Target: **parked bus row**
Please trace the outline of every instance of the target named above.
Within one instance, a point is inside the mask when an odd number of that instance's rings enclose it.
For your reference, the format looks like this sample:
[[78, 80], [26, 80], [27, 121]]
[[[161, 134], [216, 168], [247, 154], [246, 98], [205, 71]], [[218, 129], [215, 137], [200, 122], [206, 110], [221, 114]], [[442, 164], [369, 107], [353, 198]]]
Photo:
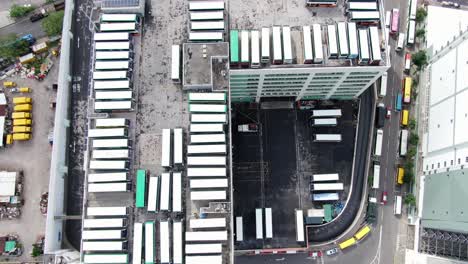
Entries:
[[350, 247], [354, 245], [365, 238], [371, 231], [372, 230], [370, 226], [368, 225], [366, 225], [360, 229], [354, 236], [340, 243], [339, 242], [339, 247], [342, 251], [343, 250]]
[[214, 1], [189, 1], [190, 27], [189, 40], [195, 42], [201, 41], [205, 42], [210, 41], [223, 41], [223, 32], [226, 26], [224, 19], [224, 10], [225, 6], [224, 1], [212, 0]]

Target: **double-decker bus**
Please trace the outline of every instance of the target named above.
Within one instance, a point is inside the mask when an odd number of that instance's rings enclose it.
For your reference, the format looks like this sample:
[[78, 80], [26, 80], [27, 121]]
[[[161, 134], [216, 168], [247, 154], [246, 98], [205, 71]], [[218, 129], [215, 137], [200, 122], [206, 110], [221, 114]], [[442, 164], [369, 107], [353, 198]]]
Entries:
[[396, 34], [398, 32], [399, 28], [399, 9], [395, 8], [391, 10], [392, 11], [390, 31], [391, 34]]

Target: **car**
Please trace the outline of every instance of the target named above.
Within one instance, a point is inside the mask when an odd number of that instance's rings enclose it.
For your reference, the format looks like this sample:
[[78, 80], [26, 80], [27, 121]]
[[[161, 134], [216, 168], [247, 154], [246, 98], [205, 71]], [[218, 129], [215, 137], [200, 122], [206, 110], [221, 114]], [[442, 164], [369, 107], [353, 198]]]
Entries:
[[391, 116], [391, 107], [388, 106], [386, 109], [386, 116], [385, 116], [388, 120]]
[[30, 18], [29, 18], [31, 22], [35, 22], [40, 20], [44, 18], [45, 16], [41, 13], [36, 13], [32, 14]]
[[382, 203], [384, 205], [387, 203], [388, 197], [387, 191], [383, 191], [382, 194], [381, 204]]
[[320, 251], [310, 251], [309, 253], [309, 257], [315, 258], [320, 257], [322, 256], [322, 252]]
[[338, 252], [338, 248], [332, 248], [334, 249], [330, 249], [326, 251], [326, 255], [330, 256], [333, 255], [337, 254]]

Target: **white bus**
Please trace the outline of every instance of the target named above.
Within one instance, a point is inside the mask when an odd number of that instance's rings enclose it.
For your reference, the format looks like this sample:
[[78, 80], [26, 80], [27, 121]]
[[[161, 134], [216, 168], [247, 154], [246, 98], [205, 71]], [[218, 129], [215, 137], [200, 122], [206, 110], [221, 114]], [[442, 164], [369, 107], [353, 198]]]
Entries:
[[314, 63], [322, 63], [323, 61], [324, 56], [323, 55], [323, 50], [322, 35], [321, 28], [320, 24], [313, 24], [313, 35], [314, 47], [313, 45], [314, 51]]
[[343, 183], [314, 183], [313, 186], [313, 191], [333, 191], [344, 190], [344, 188]]
[[87, 216], [125, 216], [128, 214], [127, 209], [127, 207], [123, 206], [119, 206], [115, 207], [87, 207]]
[[170, 205], [171, 181], [171, 174], [169, 173], [162, 173], [161, 176], [161, 188], [160, 193], [161, 191], [160, 202], [160, 211], [169, 211], [170, 209]]
[[126, 160], [91, 160], [89, 164], [89, 168], [92, 170], [128, 170], [129, 162]]
[[125, 230], [83, 230], [82, 233], [82, 240], [103, 240], [120, 239], [124, 238], [125, 234]]
[[226, 154], [227, 152], [227, 148], [225, 144], [219, 144], [213, 145], [215, 144], [211, 145], [188, 145], [187, 148], [187, 154], [206, 154], [211, 153], [222, 154]]
[[226, 166], [226, 156], [188, 156], [187, 159], [187, 165], [192, 166]]
[[303, 211], [301, 210], [297, 210], [295, 211], [296, 221], [296, 241], [300, 242], [304, 242], [304, 220]]
[[155, 255], [154, 253], [155, 247], [155, 240], [154, 238], [155, 234], [154, 225], [155, 225], [154, 221], [148, 221], [144, 223], [145, 240], [144, 238], [145, 244], [145, 263], [154, 263], [154, 259]]
[[225, 228], [226, 226], [226, 218], [204, 218], [202, 219], [190, 219], [189, 221], [189, 225], [191, 229], [208, 228]]
[[225, 231], [203, 231], [187, 232], [185, 233], [186, 241], [190, 242], [195, 241], [227, 241], [227, 231], [223, 230]]
[[182, 222], [178, 221], [174, 222], [173, 223], [173, 243], [172, 247], [173, 253], [173, 264], [182, 264], [183, 262], [183, 231]]
[[390, 28], [391, 22], [391, 11], [386, 11], [385, 22], [385, 26], [386, 28]]
[[227, 115], [225, 114], [191, 114], [191, 122], [196, 123], [226, 123], [227, 121]]
[[129, 185], [125, 182], [117, 182], [113, 183], [89, 183], [88, 186], [88, 191], [89, 193], [106, 192], [127, 192], [129, 189]]
[[135, 32], [136, 30], [136, 23], [132, 22], [134, 23], [101, 23], [100, 26], [100, 31], [103, 32]]
[[402, 206], [402, 196], [397, 195], [396, 197], [395, 195], [394, 206], [394, 213], [395, 215], [399, 215], [401, 214]]
[[116, 263], [123, 264], [127, 264], [128, 262], [128, 254], [84, 254], [83, 257], [83, 263], [88, 264], [114, 264], [118, 264]]
[[349, 56], [348, 38], [346, 24], [345, 22], [339, 22], [338, 24], [337, 22], [338, 33], [339, 53], [339, 57], [342, 58], [348, 58]]
[[407, 39], [406, 44], [408, 46], [412, 46], [414, 44], [415, 40], [415, 34], [416, 28], [415, 22], [414, 20], [410, 20], [408, 23]]
[[180, 172], [173, 172], [172, 179], [172, 212], [182, 212], [182, 176]]
[[88, 132], [88, 137], [91, 138], [104, 138], [109, 137], [107, 138], [114, 137], [127, 137], [127, 129], [125, 128], [99, 128], [95, 129], [90, 129]]
[[112, 51], [121, 50], [126, 51], [130, 50], [130, 48], [131, 46], [129, 41], [119, 41], [109, 42], [105, 41], [107, 42], [96, 42], [95, 45], [95, 50], [98, 51], [109, 51], [114, 50]]
[[328, 39], [328, 46], [329, 58], [337, 58], [338, 56], [339, 51], [338, 50], [338, 46], [336, 33], [336, 29], [335, 25], [327, 25]]
[[189, 40], [192, 41], [219, 41], [223, 40], [223, 33], [221, 32], [189, 32]]
[[99, 119], [95, 119], [95, 126], [96, 128], [109, 127], [127, 127], [129, 123], [129, 120], [125, 118], [97, 118]]
[[353, 59], [357, 58], [359, 55], [358, 41], [357, 34], [356, 23], [352, 22], [350, 22], [346, 25], [348, 25], [348, 30], [349, 50], [349, 54], [348, 58]]
[[171, 79], [175, 82], [177, 83], [180, 82], [180, 68], [181, 70], [180, 63], [180, 46], [178, 45], [172, 45], [172, 51], [171, 49], [172, 54], [171, 61]]
[[124, 228], [126, 225], [125, 219], [121, 218], [109, 218], [107, 219], [84, 219], [83, 222], [83, 228], [86, 229], [94, 229], [107, 228], [105, 229], [112, 228]]
[[147, 211], [150, 212], [156, 212], [157, 208], [159, 184], [159, 177], [150, 177], [149, 180], [148, 188], [147, 205]]
[[318, 119], [313, 119], [313, 126], [336, 126], [337, 124], [337, 119], [335, 118], [316, 118]]
[[241, 33], [241, 63], [244, 64], [248, 64], [249, 62], [250, 57], [249, 54], [249, 32], [246, 30], [242, 30]]
[[185, 247], [185, 252], [187, 255], [194, 254], [209, 254], [222, 253], [222, 244], [220, 243], [211, 243], [207, 244], [186, 244]]
[[107, 182], [123, 182], [127, 181], [128, 177], [128, 173], [126, 172], [114, 172], [112, 173], [92, 173], [88, 174], [88, 182], [92, 183]]
[[370, 61], [370, 51], [369, 46], [368, 33], [366, 29], [360, 29], [358, 30], [359, 36], [359, 55], [358, 64], [363, 65], [368, 64]]
[[192, 113], [226, 113], [227, 111], [227, 105], [223, 104], [189, 104], [189, 112]]
[[209, 133], [218, 132], [223, 133], [224, 131], [224, 125], [222, 124], [190, 124], [190, 125], [189, 129], [190, 133]]
[[350, 20], [354, 22], [377, 22], [380, 18], [379, 11], [351, 11], [350, 14]]
[[224, 15], [223, 11], [209, 11], [205, 12], [201, 11], [197, 12], [198, 11], [192, 11], [194, 12], [189, 12], [190, 14], [190, 20], [193, 21], [213, 20], [222, 20], [224, 19]]
[[236, 219], [236, 229], [235, 231], [236, 241], [243, 241], [243, 217], [239, 216], [237, 216]]
[[92, 159], [129, 159], [129, 156], [130, 154], [128, 149], [109, 149], [105, 150], [93, 150], [92, 153]]
[[169, 223], [166, 219], [166, 221], [161, 221], [160, 224], [159, 232], [160, 252], [160, 263], [163, 264], [169, 264], [170, 262], [170, 251], [169, 230]]
[[127, 51], [97, 51], [95, 57], [96, 60], [124, 60], [122, 59], [128, 60], [130, 57], [130, 53]]
[[101, 17], [101, 22], [131, 22], [136, 23], [138, 22], [138, 18], [136, 14], [102, 14]]
[[400, 145], [399, 152], [400, 156], [405, 156], [407, 152], [407, 146], [408, 134], [409, 134], [407, 129], [403, 129], [402, 131], [401, 129], [400, 140]]
[[341, 142], [342, 140], [341, 134], [314, 134], [314, 142]]
[[373, 64], [379, 64], [382, 59], [381, 54], [380, 46], [379, 33], [377, 27], [373, 26], [369, 27], [370, 42], [371, 54], [371, 59], [370, 63]]
[[226, 142], [226, 138], [225, 134], [197, 134], [195, 135], [190, 135], [190, 142], [193, 144], [214, 143], [222, 143]]
[[377, 3], [375, 2], [366, 2], [362, 1], [364, 2], [348, 2], [347, 9], [348, 13], [350, 11], [373, 11], [377, 10]]
[[111, 80], [126, 79], [129, 77], [127, 76], [128, 72], [126, 71], [94, 71], [93, 74], [93, 80]]
[[162, 132], [162, 143], [161, 166], [166, 167], [171, 167], [172, 161], [172, 154], [171, 150], [172, 137], [171, 130], [169, 129], [163, 129]]
[[255, 31], [251, 31], [251, 65], [250, 63], [251, 68], [259, 68], [260, 66], [260, 38], [259, 31], [253, 30]]
[[409, 18], [410, 20], [414, 20], [416, 19], [417, 7], [417, 0], [409, 0], [408, 3], [409, 1], [408, 5], [409, 9]]
[[130, 143], [128, 139], [101, 139], [97, 140], [93, 140], [92, 143], [93, 148], [97, 149], [114, 148], [126, 148], [130, 147]]
[[293, 60], [292, 50], [291, 41], [291, 32], [290, 27], [283, 27], [282, 30], [283, 36], [282, 41], [283, 39], [283, 47], [284, 59], [283, 63], [286, 64], [292, 64]]
[[132, 264], [142, 264], [142, 258], [143, 238], [143, 223], [134, 223], [133, 236]]
[[303, 55], [304, 59], [302, 63], [307, 64], [309, 64], [313, 62], [313, 52], [312, 45], [311, 30], [310, 26], [303, 26], [303, 45], [304, 43], [303, 51]]
[[379, 93], [379, 97], [383, 97], [386, 96], [387, 86], [387, 72], [384, 72], [382, 76], [381, 77], [380, 89]]
[[94, 105], [95, 111], [115, 111], [113, 110], [119, 111], [123, 110], [130, 111], [132, 110], [132, 102], [133, 101], [130, 100], [126, 101], [98, 101], [94, 102]]
[[342, 112], [341, 109], [326, 109], [322, 110], [313, 110], [312, 112], [312, 116], [310, 116], [316, 118], [319, 117], [335, 117], [337, 118], [342, 116]]
[[273, 64], [281, 64], [283, 61], [282, 52], [281, 33], [281, 28], [277, 26], [276, 26], [274, 27], [273, 28]]
[[334, 201], [339, 200], [339, 196], [338, 193], [314, 193], [312, 197], [313, 201]]
[[191, 22], [191, 30], [195, 30], [193, 31], [200, 30], [206, 30], [213, 31], [220, 30], [224, 30], [224, 21], [197, 21], [195, 22]]
[[372, 188], [377, 189], [379, 189], [380, 185], [380, 165], [376, 164], [374, 164], [373, 169], [373, 181]]
[[376, 132], [376, 138], [374, 151], [374, 155], [377, 156], [381, 156], [382, 149], [383, 131], [382, 129], [378, 129]]
[[261, 208], [256, 208], [256, 239], [263, 239], [263, 209]]
[[123, 32], [120, 32], [116, 33], [94, 33], [94, 41], [128, 41], [130, 40], [130, 36], [129, 33]]
[[221, 255], [215, 255], [211, 256], [186, 256], [186, 259], [185, 264], [201, 264], [199, 263], [208, 264], [223, 264], [223, 256]]
[[228, 182], [227, 178], [223, 178], [225, 179], [200, 179], [190, 180], [190, 187], [191, 189], [204, 188], [227, 188], [228, 186]]
[[96, 90], [100, 90], [117, 89], [131, 89], [130, 82], [128, 79], [126, 80], [106, 81], [95, 81], [94, 83], [94, 87], [92, 87]]
[[225, 103], [227, 98], [226, 93], [222, 92], [212, 92], [208, 93], [200, 92], [190, 92], [188, 98], [189, 102], [197, 102], [201, 103], [206, 102], [214, 102]]
[[122, 251], [126, 250], [127, 246], [127, 243], [123, 241], [83, 241], [82, 244], [82, 251]]
[[398, 36], [397, 45], [395, 49], [397, 52], [403, 50], [405, 42], [405, 33], [400, 32]]
[[273, 233], [272, 216], [272, 208], [265, 208], [265, 237], [268, 238], [273, 238]]
[[270, 60], [270, 29], [268, 28], [262, 28], [262, 38], [261, 57], [261, 62], [264, 63], [268, 63]]
[[205, 10], [224, 10], [224, 1], [190, 1], [189, 4], [189, 9], [190, 11]]
[[227, 173], [226, 168], [193, 168], [189, 167], [188, 169], [187, 167], [187, 177], [226, 177], [227, 175]]
[[338, 181], [339, 179], [339, 174], [335, 173], [331, 174], [313, 174], [312, 179], [313, 182], [319, 182], [334, 181]]
[[201, 201], [203, 200], [207, 201], [212, 200], [226, 200], [226, 191], [222, 190], [224, 191], [192, 191], [190, 192], [191, 200], [193, 201], [197, 201], [197, 200]]
[[174, 135], [174, 139], [173, 160], [174, 164], [181, 165], [183, 164], [183, 132], [182, 128], [175, 128], [174, 130], [173, 128]]
[[127, 60], [116, 60], [114, 61], [95, 61], [95, 69], [98, 70], [113, 70], [128, 69], [129, 67], [129, 61]]

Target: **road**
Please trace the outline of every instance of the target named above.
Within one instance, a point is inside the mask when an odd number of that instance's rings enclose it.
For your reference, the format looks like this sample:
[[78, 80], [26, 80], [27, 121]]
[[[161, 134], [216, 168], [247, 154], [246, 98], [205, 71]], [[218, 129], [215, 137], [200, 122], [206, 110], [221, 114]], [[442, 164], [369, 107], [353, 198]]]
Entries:
[[41, 20], [33, 23], [27, 17], [13, 24], [11, 24], [2, 28], [0, 28], [0, 36], [5, 36], [11, 34], [15, 34], [18, 36], [22, 36], [27, 34], [31, 34], [37, 39], [41, 38], [46, 36], [46, 34], [42, 29], [41, 24]]

